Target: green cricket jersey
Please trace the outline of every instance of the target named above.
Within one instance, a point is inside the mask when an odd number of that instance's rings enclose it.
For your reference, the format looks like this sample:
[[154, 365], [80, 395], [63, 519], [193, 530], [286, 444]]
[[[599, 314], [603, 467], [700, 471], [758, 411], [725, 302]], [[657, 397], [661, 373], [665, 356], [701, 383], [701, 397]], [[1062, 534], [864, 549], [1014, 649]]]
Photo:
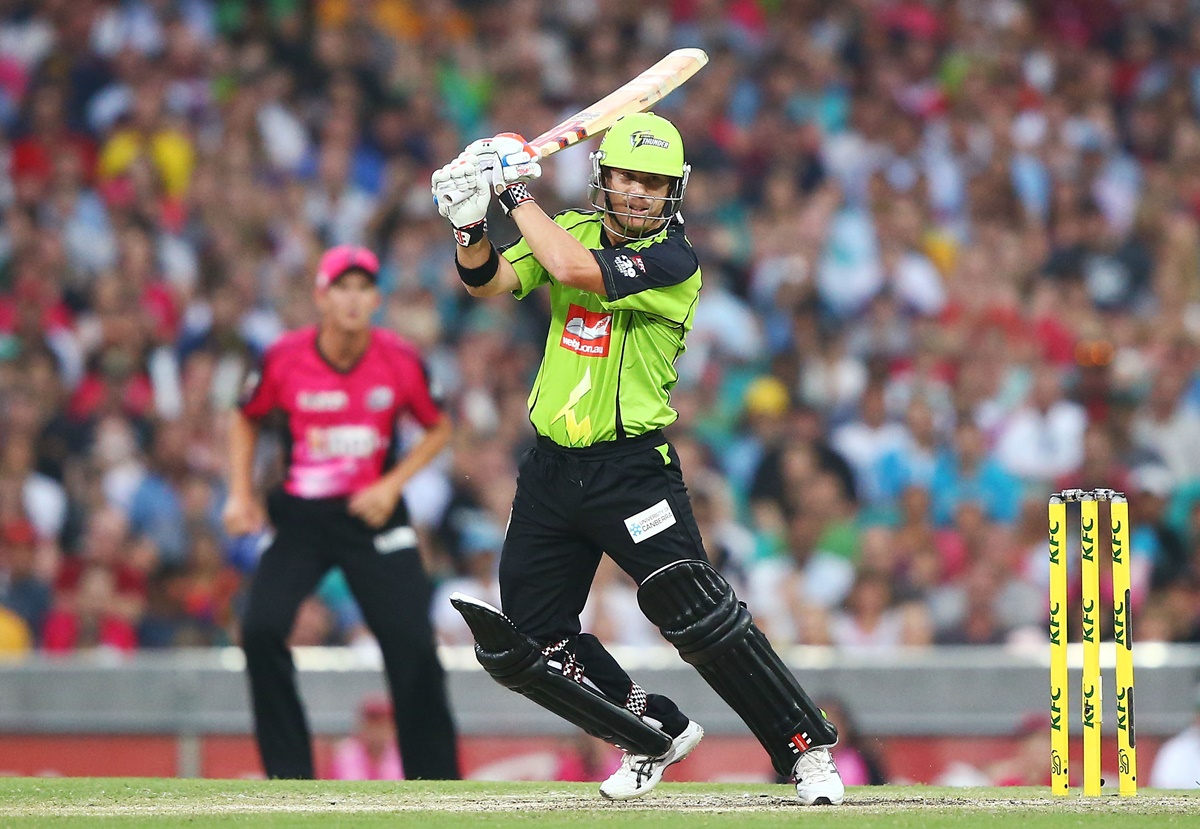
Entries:
[[669, 393], [679, 377], [673, 364], [684, 349], [684, 341], [692, 323], [702, 281], [697, 258], [678, 221], [654, 236], [613, 247], [602, 240], [602, 216], [599, 212], [567, 210], [553, 220], [593, 252], [604, 275], [605, 296], [562, 285], [537, 261], [523, 238], [501, 252], [514, 268], [522, 284], [514, 294], [520, 300], [539, 286], [549, 283], [552, 315], [544, 356], [529, 398], [530, 418], [537, 432], [563, 446], [580, 447], [624, 437], [633, 437], [667, 426], [678, 417], [669, 404]]

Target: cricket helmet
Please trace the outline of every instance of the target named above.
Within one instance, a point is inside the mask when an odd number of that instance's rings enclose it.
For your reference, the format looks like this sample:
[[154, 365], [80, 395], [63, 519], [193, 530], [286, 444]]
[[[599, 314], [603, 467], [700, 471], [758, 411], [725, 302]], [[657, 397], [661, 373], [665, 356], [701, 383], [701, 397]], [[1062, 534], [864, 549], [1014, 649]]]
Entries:
[[633, 235], [625, 234], [627, 239], [654, 235], [678, 218], [678, 212], [690, 172], [690, 166], [685, 162], [682, 138], [677, 128], [666, 119], [652, 112], [629, 114], [620, 118], [608, 130], [596, 151], [591, 154], [592, 172], [589, 184], [589, 197], [593, 207], [611, 217], [620, 228], [629, 228], [625, 219], [636, 218], [633, 214], [613, 209], [609, 196], [616, 192], [607, 185], [604, 168], [614, 168], [671, 177], [674, 181], [665, 197], [650, 197], [664, 202], [661, 212], [664, 221]]

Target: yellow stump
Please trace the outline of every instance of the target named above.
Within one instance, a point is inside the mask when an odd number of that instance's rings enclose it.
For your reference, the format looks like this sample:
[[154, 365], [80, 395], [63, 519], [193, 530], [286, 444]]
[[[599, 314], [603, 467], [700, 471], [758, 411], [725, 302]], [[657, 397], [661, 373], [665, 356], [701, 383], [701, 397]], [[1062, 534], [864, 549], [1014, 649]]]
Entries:
[[1099, 572], [1097, 554], [1098, 503], [1092, 493], [1088, 492], [1081, 496], [1081, 556], [1083, 664], [1082, 689], [1083, 761], [1083, 792], [1085, 796], [1097, 796], [1101, 794], [1101, 747], [1102, 691], [1099, 658]]
[[1134, 678], [1132, 654], [1131, 606], [1128, 503], [1123, 496], [1115, 495], [1110, 505], [1110, 517], [1112, 532], [1112, 562], [1114, 637], [1116, 649], [1116, 696], [1118, 751], [1119, 790], [1120, 796], [1135, 796], [1137, 791], [1136, 739], [1134, 721]]
[[1070, 790], [1069, 751], [1069, 725], [1067, 649], [1067, 609], [1068, 599], [1067, 554], [1067, 513], [1065, 501], [1057, 493], [1049, 499], [1049, 561], [1050, 565], [1049, 622], [1050, 647], [1051, 777], [1051, 788], [1054, 795], [1068, 795]]

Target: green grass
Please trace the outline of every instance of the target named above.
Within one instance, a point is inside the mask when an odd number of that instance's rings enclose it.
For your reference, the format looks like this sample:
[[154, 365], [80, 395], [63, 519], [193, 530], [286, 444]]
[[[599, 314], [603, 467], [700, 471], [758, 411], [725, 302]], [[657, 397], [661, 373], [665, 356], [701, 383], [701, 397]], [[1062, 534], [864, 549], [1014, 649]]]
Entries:
[[255, 827], [411, 827], [491, 829], [559, 827], [611, 827], [615, 829], [665, 829], [686, 823], [686, 829], [872, 827], [988, 827], [1019, 824], [1022, 829], [1058, 829], [1062, 827], [1200, 827], [1200, 793], [1146, 790], [1133, 800], [1109, 796], [1086, 800], [1076, 793], [1066, 798], [1052, 798], [1044, 788], [952, 789], [919, 786], [852, 788], [843, 807], [800, 808], [790, 786], [698, 783], [663, 784], [646, 799], [612, 804], [599, 798], [595, 784], [570, 783], [249, 781], [233, 780], [0, 778], [0, 827]]

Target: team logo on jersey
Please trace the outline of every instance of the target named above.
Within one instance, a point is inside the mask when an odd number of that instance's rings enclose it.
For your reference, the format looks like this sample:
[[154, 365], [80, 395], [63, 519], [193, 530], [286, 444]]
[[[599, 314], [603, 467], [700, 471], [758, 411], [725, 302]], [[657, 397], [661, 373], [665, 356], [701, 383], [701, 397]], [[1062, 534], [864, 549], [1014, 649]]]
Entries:
[[394, 399], [394, 393], [391, 388], [384, 386], [376, 386], [369, 391], [366, 397], [365, 402], [367, 408], [372, 411], [382, 411], [387, 409], [392, 406]]
[[302, 391], [297, 396], [297, 406], [301, 411], [320, 412], [340, 411], [346, 408], [349, 402], [347, 393], [340, 390], [329, 390], [327, 391]]
[[668, 141], [653, 136], [650, 132], [642, 130], [643, 131], [635, 131], [630, 134], [631, 147], [636, 148], [640, 146], [652, 146], [667, 149], [670, 145]]
[[645, 266], [641, 256], [631, 256], [621, 255], [615, 258], [614, 263], [617, 270], [624, 276], [628, 278], [637, 278], [640, 272], [645, 273]]
[[612, 313], [604, 312], [593, 312], [571, 303], [568, 309], [567, 320], [560, 343], [562, 347], [584, 356], [604, 357], [608, 355], [611, 336]]

